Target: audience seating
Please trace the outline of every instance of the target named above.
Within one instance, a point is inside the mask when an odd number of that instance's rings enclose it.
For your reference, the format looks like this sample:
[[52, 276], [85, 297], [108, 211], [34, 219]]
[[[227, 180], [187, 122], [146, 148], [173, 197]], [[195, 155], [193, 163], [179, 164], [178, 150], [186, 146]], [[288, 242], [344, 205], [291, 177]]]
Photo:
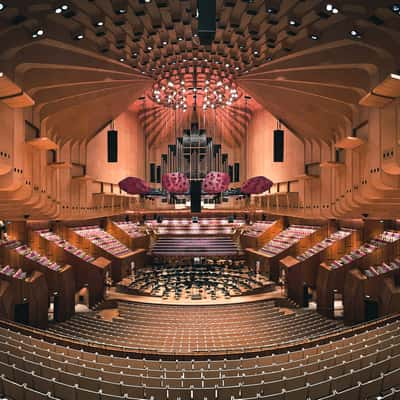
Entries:
[[263, 349], [282, 343], [301, 341], [306, 338], [315, 337], [333, 332], [343, 328], [342, 322], [330, 320], [312, 311], [296, 309], [288, 313], [275, 306], [273, 301], [259, 301], [250, 303], [224, 305], [178, 306], [120, 302], [119, 307], [120, 318], [109, 321], [100, 319], [96, 312], [78, 314], [69, 320], [49, 328], [52, 332], [84, 341], [114, 345], [137, 350], [143, 349], [152, 353], [168, 354], [173, 353], [179, 354], [227, 352], [233, 352]]
[[52, 343], [0, 327], [0, 339], [3, 344], [0, 353], [0, 393], [12, 400], [49, 399], [76, 400], [162, 399], [171, 400], [192, 400], [271, 399], [293, 400], [302, 399], [340, 399], [344, 400], [365, 399], [400, 399], [400, 321], [395, 321], [359, 334], [317, 346], [279, 354], [249, 358], [181, 360], [123, 358], [78, 350]]

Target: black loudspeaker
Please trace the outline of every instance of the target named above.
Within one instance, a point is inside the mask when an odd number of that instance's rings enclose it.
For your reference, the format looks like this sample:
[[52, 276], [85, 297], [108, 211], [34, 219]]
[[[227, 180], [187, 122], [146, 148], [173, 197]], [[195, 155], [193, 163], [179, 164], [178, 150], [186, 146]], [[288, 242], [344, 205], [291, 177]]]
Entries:
[[160, 183], [161, 181], [161, 166], [157, 166], [156, 171], [156, 183]]
[[234, 182], [239, 182], [240, 180], [240, 167], [239, 163], [234, 163]]
[[191, 201], [191, 212], [196, 213], [202, 212], [201, 211], [201, 181], [193, 181], [192, 180], [190, 189]]
[[371, 299], [367, 297], [364, 298], [365, 312], [365, 321], [370, 321], [378, 318], [379, 316], [379, 307], [378, 302]]
[[216, 29], [216, 0], [199, 0], [198, 3], [198, 33], [201, 45], [211, 45], [215, 37]]
[[233, 182], [234, 174], [233, 170], [234, 170], [233, 166], [231, 165], [229, 165], [228, 168], [228, 172], [230, 179], [231, 182]]
[[108, 158], [108, 162], [117, 162], [118, 160], [118, 131], [114, 130], [109, 130], [108, 133], [108, 144], [107, 148]]
[[283, 162], [284, 160], [284, 131], [282, 130], [274, 130], [274, 134], [273, 159], [274, 162]]
[[234, 221], [234, 217], [235, 216], [231, 215], [229, 216], [228, 217], [228, 223], [233, 223]]
[[150, 163], [150, 182], [152, 183], [156, 183], [156, 167], [154, 163]]

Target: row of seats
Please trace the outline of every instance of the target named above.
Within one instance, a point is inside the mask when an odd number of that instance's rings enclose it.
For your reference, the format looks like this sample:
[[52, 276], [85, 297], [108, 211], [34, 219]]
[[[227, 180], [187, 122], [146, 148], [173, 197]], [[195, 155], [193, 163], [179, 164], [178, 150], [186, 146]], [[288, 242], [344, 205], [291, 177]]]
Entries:
[[286, 343], [327, 334], [343, 329], [342, 323], [330, 320], [310, 310], [282, 310], [274, 305], [273, 301], [259, 301], [259, 302], [231, 305], [209, 306], [193, 306], [181, 307], [162, 305], [119, 302], [119, 318], [109, 321], [100, 319], [98, 313], [77, 314], [68, 321], [49, 327], [53, 333], [87, 342], [104, 343], [138, 350], [142, 349], [155, 353], [163, 354], [168, 353], [186, 354], [203, 352], [244, 351], [269, 347], [282, 343]]
[[160, 236], [151, 249], [151, 254], [155, 256], [193, 256], [197, 257], [214, 256], [233, 256], [241, 254], [240, 246], [230, 237], [226, 236], [204, 237], [183, 236], [179, 237], [168, 237]]
[[[209, 374], [214, 370], [219, 376], [199, 379], [189, 375], [195, 372], [194, 366], [216, 364], [234, 366], [235, 360], [215, 360], [191, 361], [181, 361], [188, 369], [177, 370], [180, 361], [149, 360], [114, 357], [76, 350], [53, 344], [4, 329], [0, 329], [1, 340], [5, 346], [0, 352], [0, 392], [14, 400], [34, 400], [47, 398], [80, 400], [157, 399], [186, 400], [277, 399], [287, 400], [296, 399], [342, 399], [399, 398], [398, 386], [400, 381], [400, 322], [395, 322], [369, 332], [316, 347], [282, 355], [281, 364], [275, 356], [268, 356], [236, 360], [238, 367], [245, 361], [259, 372], [261, 364], [266, 371], [251, 374], [240, 369], [208, 369]], [[153, 366], [153, 369], [131, 370], [136, 363], [138, 367]], [[298, 365], [290, 369], [288, 362]], [[163, 365], [163, 369], [154, 368]], [[140, 370], [142, 374], [135, 375]]]

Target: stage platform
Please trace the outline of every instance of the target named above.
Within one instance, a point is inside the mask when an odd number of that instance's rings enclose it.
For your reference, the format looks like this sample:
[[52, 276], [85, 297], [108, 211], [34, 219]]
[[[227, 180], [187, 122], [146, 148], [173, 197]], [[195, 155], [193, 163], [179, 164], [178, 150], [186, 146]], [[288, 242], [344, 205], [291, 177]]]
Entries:
[[114, 287], [107, 291], [106, 301], [126, 301], [142, 303], [157, 304], [186, 306], [201, 305], [207, 306], [208, 305], [236, 304], [240, 304], [250, 302], [255, 302], [267, 300], [275, 300], [280, 299], [285, 300], [287, 299], [284, 292], [281, 287], [276, 287], [274, 291], [239, 296], [228, 298], [219, 298], [215, 300], [207, 299], [196, 300], [186, 299], [188, 298], [177, 299], [173, 298], [165, 299], [159, 297], [140, 295], [136, 295], [118, 292], [115, 287]]

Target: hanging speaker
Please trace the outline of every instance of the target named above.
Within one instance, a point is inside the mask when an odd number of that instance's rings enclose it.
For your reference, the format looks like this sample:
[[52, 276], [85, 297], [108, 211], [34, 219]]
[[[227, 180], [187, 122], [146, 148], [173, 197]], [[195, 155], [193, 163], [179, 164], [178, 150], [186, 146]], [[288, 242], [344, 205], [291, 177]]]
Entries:
[[108, 162], [117, 162], [118, 160], [118, 131], [114, 130], [109, 130], [108, 133], [108, 144], [107, 148], [108, 152]]
[[273, 161], [276, 162], [283, 162], [284, 160], [284, 131], [279, 129], [275, 130], [274, 129], [274, 133], [273, 154]]
[[198, 33], [201, 45], [210, 46], [215, 38], [216, 28], [216, 0], [199, 0], [198, 3]]
[[150, 182], [152, 183], [156, 183], [156, 167], [154, 163], [150, 163]]
[[231, 182], [235, 181], [233, 179], [234, 175], [233, 168], [234, 170], [233, 165], [229, 165], [228, 168], [228, 172], [230, 179]]
[[240, 164], [238, 163], [234, 163], [234, 182], [239, 182], [240, 180]]
[[161, 167], [159, 164], [156, 169], [156, 183], [161, 183]]

